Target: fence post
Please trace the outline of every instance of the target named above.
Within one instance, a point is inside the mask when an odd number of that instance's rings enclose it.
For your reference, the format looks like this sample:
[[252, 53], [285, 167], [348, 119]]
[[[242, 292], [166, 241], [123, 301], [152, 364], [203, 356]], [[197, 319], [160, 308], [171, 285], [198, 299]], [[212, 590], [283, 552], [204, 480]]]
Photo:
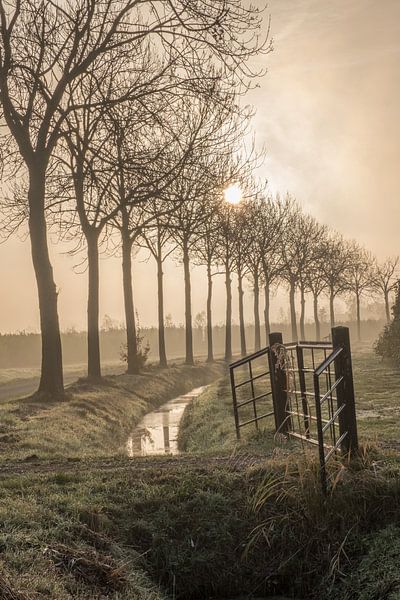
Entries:
[[343, 382], [337, 386], [337, 400], [338, 408], [345, 403], [345, 407], [339, 415], [339, 427], [340, 435], [343, 435], [346, 431], [348, 432], [341, 444], [341, 450], [345, 453], [353, 453], [357, 451], [358, 447], [357, 424], [356, 420], [355, 401], [350, 340], [349, 329], [346, 327], [339, 326], [332, 328], [332, 338], [333, 350], [339, 347], [343, 348], [342, 352], [335, 361], [335, 378], [343, 377]]
[[305, 430], [305, 434], [308, 439], [310, 436], [310, 423], [308, 405], [306, 391], [306, 384], [304, 368], [304, 359], [303, 348], [298, 344], [296, 348], [297, 363], [300, 388], [302, 405], [303, 413], [303, 419]]
[[286, 387], [287, 387], [285, 371], [277, 366], [278, 358], [273, 350], [273, 346], [276, 344], [283, 345], [283, 340], [282, 333], [277, 332], [269, 334], [269, 346], [270, 350], [269, 354], [272, 392], [274, 409], [276, 431], [283, 434], [287, 434], [290, 428], [289, 423], [288, 416], [286, 411], [287, 407], [287, 394]]
[[230, 380], [232, 393], [233, 403], [234, 414], [236, 434], [237, 440], [240, 440], [240, 432], [239, 419], [237, 403], [236, 388], [234, 374], [234, 370], [232, 366], [231, 365], [229, 369], [230, 371]]

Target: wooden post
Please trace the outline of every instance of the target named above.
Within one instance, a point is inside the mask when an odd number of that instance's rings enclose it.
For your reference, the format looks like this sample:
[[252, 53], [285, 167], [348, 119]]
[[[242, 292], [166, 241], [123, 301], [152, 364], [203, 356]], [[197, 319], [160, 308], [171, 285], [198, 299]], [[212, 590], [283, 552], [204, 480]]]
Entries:
[[345, 407], [339, 415], [339, 425], [340, 437], [347, 432], [341, 444], [341, 449], [345, 454], [357, 452], [358, 447], [358, 443], [354, 388], [352, 368], [351, 351], [349, 331], [347, 327], [332, 327], [332, 338], [333, 350], [341, 347], [344, 349], [335, 361], [335, 374], [336, 380], [343, 376], [343, 381], [337, 386], [337, 404], [339, 409], [344, 403]]
[[273, 400], [276, 431], [280, 433], [287, 434], [290, 429], [290, 425], [287, 413], [287, 384], [285, 371], [277, 365], [278, 358], [273, 348], [275, 344], [282, 345], [283, 343], [283, 338], [281, 333], [276, 332], [269, 335], [269, 346], [270, 350], [269, 354], [271, 378], [271, 383]]

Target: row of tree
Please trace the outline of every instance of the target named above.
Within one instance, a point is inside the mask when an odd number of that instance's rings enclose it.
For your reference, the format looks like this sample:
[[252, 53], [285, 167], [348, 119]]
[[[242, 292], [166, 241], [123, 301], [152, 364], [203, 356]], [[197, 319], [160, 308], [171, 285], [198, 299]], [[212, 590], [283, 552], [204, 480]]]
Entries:
[[[254, 184], [245, 171], [243, 178], [237, 180], [237, 190], [242, 189], [243, 199], [237, 204], [228, 203], [222, 192], [216, 196], [212, 187], [209, 194], [197, 196], [181, 205], [179, 209], [159, 219], [157, 224], [141, 230], [136, 244], [149, 248], [157, 263], [158, 277], [159, 348], [160, 364], [166, 366], [162, 272], [163, 261], [173, 253], [182, 261], [184, 269], [185, 295], [186, 362], [193, 363], [190, 263], [206, 267], [208, 292], [207, 297], [206, 322], [209, 361], [213, 360], [213, 347], [212, 296], [214, 275], [221, 274], [225, 275], [226, 303], [225, 336], [225, 360], [232, 359], [232, 275], [237, 278], [241, 355], [247, 355], [243, 298], [245, 281], [249, 282], [253, 291], [254, 303], [255, 351], [261, 348], [260, 296], [264, 297], [264, 322], [266, 344], [270, 331], [270, 297], [279, 287], [288, 290], [292, 339], [305, 339], [306, 299], [312, 299], [316, 339], [320, 341], [321, 333], [319, 313], [321, 299], [326, 298], [329, 302], [331, 327], [335, 326], [335, 300], [340, 296], [353, 296], [356, 304], [358, 338], [361, 339], [361, 301], [363, 296], [380, 294], [384, 300], [387, 320], [390, 320], [390, 295], [398, 280], [398, 258], [389, 258], [381, 264], [366, 250], [354, 240], [347, 240], [304, 212], [299, 204], [290, 196], [273, 198], [260, 191], [254, 192]], [[208, 180], [208, 173], [198, 173], [198, 179]], [[296, 310], [296, 298], [300, 299], [300, 316]]]
[[[176, 218], [181, 207], [196, 197], [215, 194], [250, 163], [239, 154], [251, 115], [249, 110], [241, 107], [240, 98], [260, 73], [251, 70], [250, 59], [271, 49], [267, 34], [262, 38], [263, 11], [242, 0], [140, 0], [0, 0], [0, 61], [1, 153], [3, 190], [2, 233], [7, 237], [23, 224], [27, 224], [38, 291], [42, 345], [42, 366], [39, 392], [63, 396], [63, 376], [57, 290], [48, 248], [49, 226], [62, 238], [75, 241], [77, 252], [85, 247], [89, 279], [88, 302], [88, 377], [101, 377], [99, 338], [99, 249], [122, 252], [129, 370], [135, 370], [136, 342], [131, 275], [131, 250], [141, 232], [173, 214]], [[184, 264], [187, 269], [190, 249], [183, 234]], [[208, 173], [207, 190], [198, 175]]]
[[[243, 301], [244, 280], [250, 280], [254, 294], [255, 348], [261, 346], [260, 296], [263, 289], [265, 332], [268, 337], [270, 296], [275, 287], [284, 285], [288, 289], [293, 340], [298, 337], [295, 297], [300, 293], [300, 337], [304, 337], [306, 295], [313, 297], [317, 339], [320, 335], [318, 305], [322, 295], [328, 295], [332, 325], [335, 321], [334, 300], [341, 294], [354, 292], [360, 324], [360, 299], [368, 290], [380, 288], [388, 306], [398, 260], [390, 260], [379, 268], [369, 254], [354, 242], [347, 242], [305, 213], [292, 198], [270, 198], [264, 187], [255, 181], [254, 173], [263, 158], [248, 135], [252, 112], [240, 100], [258, 74], [250, 71], [250, 58], [270, 50], [268, 39], [259, 39], [263, 13], [240, 0], [140, 0], [73, 0], [65, 2], [50, 0], [0, 1], [0, 92], [3, 178], [2, 231], [7, 237], [27, 222], [38, 291], [42, 341], [42, 374], [39, 390], [54, 395], [63, 395], [62, 357], [56, 286], [48, 249], [48, 230], [74, 244], [74, 253], [84, 253], [88, 274], [88, 377], [101, 378], [99, 330], [99, 252], [119, 253], [122, 259], [128, 373], [137, 372], [140, 361], [132, 282], [132, 256], [139, 247], [146, 247], [157, 263], [159, 353], [161, 366], [167, 364], [164, 327], [163, 264], [172, 253], [182, 261], [185, 281], [185, 319], [186, 363], [193, 363], [191, 292], [191, 265], [206, 266], [208, 290], [207, 305], [208, 360], [213, 360], [212, 327], [212, 292], [214, 275], [224, 273], [226, 295], [225, 359], [232, 357], [232, 274], [237, 274], [242, 355], [246, 353]], [[230, 187], [239, 203], [231, 204], [224, 192]]]

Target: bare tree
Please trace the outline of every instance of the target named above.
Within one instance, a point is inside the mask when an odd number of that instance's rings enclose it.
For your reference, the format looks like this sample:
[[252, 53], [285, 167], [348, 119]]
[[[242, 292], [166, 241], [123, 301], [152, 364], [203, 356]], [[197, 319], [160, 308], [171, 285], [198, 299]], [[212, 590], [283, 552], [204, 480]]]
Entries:
[[390, 302], [389, 300], [390, 294], [395, 288], [398, 281], [398, 274], [399, 256], [387, 258], [383, 263], [379, 263], [375, 262], [373, 266], [372, 277], [372, 285], [375, 290], [381, 292], [384, 298], [386, 321], [389, 323], [391, 319], [390, 316]]
[[248, 209], [249, 228], [253, 228], [253, 234], [250, 239], [250, 244], [246, 253], [245, 258], [248, 276], [253, 290], [253, 304], [254, 326], [254, 350], [257, 351], [261, 348], [261, 334], [260, 311], [260, 282], [262, 275], [262, 253], [259, 242], [262, 235], [257, 213], [258, 201], [256, 196], [252, 207]]
[[299, 205], [287, 197], [287, 208], [285, 228], [285, 234], [282, 240], [281, 247], [282, 263], [283, 261], [282, 277], [287, 283], [289, 287], [290, 310], [292, 337], [297, 342], [298, 336], [296, 316], [295, 297], [296, 289], [299, 288], [301, 299], [301, 315], [300, 322], [301, 336], [304, 340], [305, 335], [304, 328], [306, 277], [307, 269], [312, 259], [313, 246], [318, 241], [319, 235], [319, 228], [317, 223], [314, 218], [309, 215], [303, 213]]
[[278, 282], [283, 267], [280, 249], [280, 241], [284, 233], [287, 205], [278, 196], [274, 199], [270, 197], [266, 197], [262, 196], [256, 199], [253, 203], [250, 219], [253, 230], [253, 243], [256, 247], [255, 249], [251, 248], [255, 255], [254, 266], [254, 272], [258, 273], [258, 257], [260, 258], [261, 266], [262, 279], [264, 286], [264, 296], [265, 300], [264, 309], [264, 319], [266, 342], [267, 346], [269, 342], [270, 326], [270, 297], [272, 288]]
[[172, 243], [172, 235], [168, 220], [156, 204], [154, 207], [154, 223], [153, 227], [147, 228], [143, 228], [141, 232], [141, 244], [147, 248], [156, 261], [157, 267], [157, 287], [158, 309], [158, 337], [159, 363], [164, 369], [167, 365], [167, 357], [165, 339], [164, 295], [163, 278], [163, 266], [165, 261], [176, 249], [176, 244]]
[[233, 211], [232, 226], [232, 240], [233, 262], [233, 267], [238, 279], [239, 321], [241, 356], [246, 356], [247, 352], [245, 329], [244, 310], [244, 304], [243, 299], [244, 295], [243, 284], [243, 280], [248, 272], [248, 265], [247, 258], [252, 249], [253, 231], [253, 223], [251, 218], [252, 198], [244, 201]]
[[[127, 361], [128, 373], [135, 373], [139, 370], [141, 359], [138, 355], [132, 280], [132, 248], [142, 233], [154, 227], [159, 238], [156, 246], [152, 236], [145, 238], [150, 243], [146, 245], [153, 254], [161, 255], [158, 246], [161, 231], [166, 229], [160, 219], [174, 212], [177, 206], [167, 198], [168, 188], [176, 177], [180, 175], [186, 158], [191, 155], [200, 126], [193, 128], [188, 127], [190, 106], [185, 100], [181, 101], [178, 95], [171, 95], [164, 92], [162, 95], [155, 94], [146, 101], [145, 107], [129, 104], [110, 111], [108, 115], [109, 129], [108, 153], [105, 160], [107, 169], [112, 171], [114, 175], [110, 182], [109, 191], [113, 204], [111, 225], [119, 231], [121, 240], [124, 300], [127, 335]], [[166, 367], [165, 342], [160, 339], [160, 364]], [[162, 294], [162, 282], [159, 281], [159, 294]], [[160, 302], [159, 311], [164, 305]], [[160, 335], [164, 334], [162, 325]]]
[[357, 336], [359, 342], [361, 339], [361, 298], [364, 293], [368, 291], [372, 291], [372, 282], [373, 274], [371, 268], [373, 264], [373, 259], [370, 253], [368, 252], [357, 243], [353, 241], [347, 245], [347, 251], [349, 258], [349, 263], [347, 271], [348, 285], [348, 290], [354, 293], [356, 302]]
[[321, 232], [320, 239], [316, 241], [313, 247], [313, 255], [306, 272], [306, 284], [307, 288], [311, 293], [313, 297], [313, 310], [316, 336], [316, 340], [320, 342], [321, 336], [321, 330], [319, 314], [319, 299], [322, 293], [326, 290], [327, 284], [323, 274], [324, 272], [324, 267], [323, 262], [328, 259], [325, 253], [327, 234], [327, 230], [325, 227], [321, 227]]
[[219, 240], [218, 235], [219, 219], [218, 217], [220, 209], [221, 198], [217, 194], [217, 198], [210, 198], [208, 202], [208, 210], [209, 218], [204, 221], [200, 227], [200, 234], [194, 245], [194, 254], [195, 262], [200, 265], [205, 265], [207, 273], [207, 292], [206, 315], [207, 341], [207, 362], [214, 362], [213, 337], [212, 304], [213, 286], [213, 278], [219, 271], [214, 269], [218, 258]]
[[324, 245], [324, 259], [321, 263], [321, 268], [322, 278], [326, 285], [326, 292], [329, 298], [330, 322], [331, 327], [335, 327], [335, 320], [334, 301], [337, 296], [348, 290], [348, 279], [347, 275], [351, 260], [345, 240], [340, 234], [333, 232], [327, 238]]

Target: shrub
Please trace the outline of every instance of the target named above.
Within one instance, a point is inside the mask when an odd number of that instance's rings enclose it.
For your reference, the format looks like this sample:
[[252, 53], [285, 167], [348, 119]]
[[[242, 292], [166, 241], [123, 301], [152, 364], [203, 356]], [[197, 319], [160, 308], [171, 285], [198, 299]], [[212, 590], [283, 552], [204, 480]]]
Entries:
[[383, 358], [389, 359], [399, 364], [400, 364], [400, 285], [398, 285], [396, 295], [395, 303], [392, 309], [393, 320], [388, 324], [387, 324], [375, 343], [374, 347], [375, 353]]

